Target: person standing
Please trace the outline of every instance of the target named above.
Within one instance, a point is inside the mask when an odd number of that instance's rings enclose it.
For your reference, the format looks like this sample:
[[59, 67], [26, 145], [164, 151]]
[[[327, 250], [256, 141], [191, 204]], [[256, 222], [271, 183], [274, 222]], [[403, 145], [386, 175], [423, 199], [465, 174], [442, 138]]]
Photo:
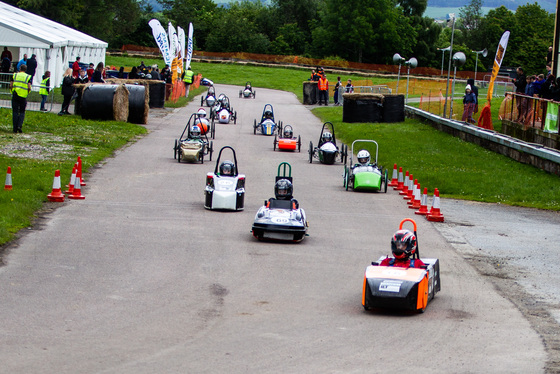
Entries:
[[73, 68], [68, 68], [63, 76], [62, 87], [61, 92], [64, 98], [62, 105], [61, 110], [57, 115], [68, 115], [70, 114], [68, 109], [74, 93], [74, 89], [73, 84], [74, 84], [74, 80], [72, 76], [73, 72]]
[[39, 93], [42, 97], [40, 109], [42, 111], [48, 111], [45, 107], [46, 102], [50, 91], [50, 71], [46, 71], [42, 78], [42, 81], [40, 87]]
[[86, 70], [89, 82], [90, 81], [92, 81], [94, 71], [95, 71], [93, 63], [89, 63], [87, 70]]
[[323, 73], [320, 78], [318, 82], [319, 98], [319, 105], [321, 105], [321, 102], [324, 102], [324, 105], [328, 105], [328, 79], [327, 79], [325, 74]]
[[342, 84], [341, 82], [341, 78], [339, 75], [337, 78], [337, 83], [335, 84], [334, 93], [334, 103], [335, 105], [339, 105], [339, 90]]
[[463, 99], [464, 109], [462, 117], [462, 121], [473, 124], [477, 122], [473, 119], [473, 115], [474, 109], [476, 105], [476, 98], [469, 84], [468, 83], [465, 90], [465, 94]]
[[13, 58], [12, 55], [11, 51], [9, 51], [7, 47], [4, 47], [4, 51], [3, 49], [1, 56], [0, 54], [0, 59], [2, 60], [7, 57], [10, 61], [11, 62]]
[[25, 111], [27, 103], [27, 97], [31, 89], [30, 76], [26, 73], [27, 67], [24, 63], [19, 67], [19, 72], [14, 73], [12, 82], [10, 82], [10, 88], [12, 92], [13, 127], [13, 133], [21, 133], [25, 115]]
[[[76, 98], [74, 111], [76, 115], [82, 114], [81, 113], [81, 105], [82, 95], [85, 88], [85, 86], [80, 86], [76, 88]], [[81, 69], [80, 72], [79, 76], [74, 81], [75, 84], [84, 85], [88, 83], [89, 81], [86, 71], [87, 70]]]
[[159, 65], [156, 64], [152, 65], [152, 69], [149, 74], [151, 75], [151, 79], [154, 80], [162, 80], [160, 74], [158, 70], [158, 66]]
[[27, 65], [27, 54], [24, 54], [23, 58], [19, 61], [16, 67], [16, 71], [18, 71], [19, 73], [21, 65]]
[[527, 83], [526, 77], [524, 71], [522, 67], [518, 67], [516, 71], [517, 71], [517, 77], [511, 80], [516, 88], [515, 90], [517, 95], [516, 96], [516, 103], [518, 114], [517, 121], [525, 117], [524, 109], [525, 105], [525, 101], [524, 96]]
[[1, 69], [3, 73], [9, 73], [11, 67], [12, 55], [11, 51], [8, 50], [5, 46], [4, 49], [0, 57], [1, 63]]
[[72, 76], [74, 79], [78, 78], [80, 70], [80, 59], [82, 59], [78, 56], [75, 61], [72, 65]]
[[185, 86], [186, 93], [184, 94], [187, 96], [189, 92], [190, 85], [193, 83], [194, 79], [194, 73], [191, 68], [190, 65], [184, 73], [183, 81]]
[[31, 76], [30, 83], [33, 84], [33, 79], [36, 72], [37, 64], [36, 56], [37, 55], [33, 54], [32, 55], [27, 61], [27, 74]]
[[348, 93], [353, 93], [354, 91], [354, 85], [353, 87], [351, 79], [348, 79], [347, 84], [345, 87], [345, 92]]
[[104, 83], [104, 82], [103, 76], [104, 66], [103, 62], [99, 62], [95, 70], [92, 75], [91, 82], [95, 82]]

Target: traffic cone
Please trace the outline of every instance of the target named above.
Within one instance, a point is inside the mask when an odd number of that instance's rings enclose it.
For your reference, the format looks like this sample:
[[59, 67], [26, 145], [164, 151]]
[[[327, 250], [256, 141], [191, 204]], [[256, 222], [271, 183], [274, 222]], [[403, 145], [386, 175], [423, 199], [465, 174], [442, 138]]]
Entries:
[[440, 209], [440, 205], [439, 190], [436, 188], [434, 191], [434, 196], [432, 204], [432, 208], [427, 216], [427, 220], [429, 221], [438, 222], [444, 222], [444, 216], [441, 214]]
[[421, 205], [420, 188], [420, 184], [415, 179], [414, 193], [413, 197], [412, 202], [409, 206], [410, 209], [419, 209]]
[[82, 186], [86, 186], [86, 184], [83, 180], [82, 167], [82, 161], [80, 156], [78, 156], [78, 162], [77, 160], [78, 165], [78, 169], [81, 176], [80, 179], [80, 185]]
[[402, 167], [399, 167], [399, 170], [397, 186], [393, 188], [399, 191], [403, 189], [404, 188], [404, 184], [403, 173]]
[[73, 199], [85, 199], [85, 196], [81, 194], [81, 190], [80, 179], [81, 176], [79, 170], [78, 170], [75, 177], [74, 181], [74, 185], [73, 192], [72, 194], [68, 196], [68, 198]]
[[421, 197], [420, 209], [419, 210], [415, 212], [415, 214], [420, 215], [428, 215], [427, 202], [427, 188], [425, 188], [423, 193]]
[[406, 171], [403, 183], [403, 187], [401, 191], [400, 193], [399, 191], [399, 195], [407, 195], [409, 186], [409, 171]]
[[391, 182], [387, 186], [394, 187], [398, 186], [398, 179], [397, 164], [395, 163], [394, 165]]
[[63, 195], [61, 191], [60, 170], [56, 170], [55, 172], [55, 176], [53, 182], [53, 186], [51, 194], [47, 195], [49, 201], [54, 202], [64, 202], [64, 197], [65, 199], [64, 193]]
[[410, 200], [412, 200], [414, 191], [414, 187], [415, 183], [414, 182], [413, 176], [411, 173], [409, 176], [410, 180], [409, 181], [409, 188], [407, 192], [407, 195], [403, 197], [403, 199]]
[[5, 185], [4, 189], [7, 190], [12, 190], [12, 181], [11, 168], [9, 165], [8, 167], [5, 181]]
[[411, 197], [409, 201], [407, 201], [408, 206], [409, 205], [413, 204], [416, 194], [417, 182], [417, 178], [412, 185], [412, 187], [409, 191], [409, 195], [411, 195]]
[[74, 166], [72, 172], [69, 184], [67, 185], [68, 189], [69, 190], [65, 191], [66, 194], [71, 195], [73, 194], [74, 187], [76, 175], [76, 166]]

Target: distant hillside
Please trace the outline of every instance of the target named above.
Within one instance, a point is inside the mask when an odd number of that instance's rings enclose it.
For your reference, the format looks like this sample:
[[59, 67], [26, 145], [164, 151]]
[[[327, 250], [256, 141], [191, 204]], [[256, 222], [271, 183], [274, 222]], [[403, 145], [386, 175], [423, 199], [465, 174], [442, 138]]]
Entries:
[[[482, 4], [484, 8], [495, 8], [499, 7], [503, 5], [508, 9], [515, 11], [519, 5], [525, 5], [532, 2], [525, 0], [483, 0]], [[469, 4], [470, 2], [466, 0], [428, 0], [428, 7], [440, 8], [460, 8], [465, 6]], [[538, 3], [540, 7], [544, 9], [550, 13], [556, 13], [556, 1], [548, 0], [540, 0]]]

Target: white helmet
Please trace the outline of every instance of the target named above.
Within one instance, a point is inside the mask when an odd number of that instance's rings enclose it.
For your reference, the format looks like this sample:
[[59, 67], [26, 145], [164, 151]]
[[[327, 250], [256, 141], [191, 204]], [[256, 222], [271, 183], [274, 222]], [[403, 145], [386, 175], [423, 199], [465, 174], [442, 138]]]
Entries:
[[195, 125], [191, 128], [190, 133], [191, 137], [196, 138], [200, 137], [201, 131], [199, 127]]
[[200, 118], [205, 118], [207, 114], [205, 109], [204, 108], [200, 108], [197, 113], [197, 116]]
[[366, 150], [362, 149], [364, 150], [360, 150], [357, 155], [358, 162], [363, 165], [365, 165], [369, 164], [370, 160], [370, 153]]

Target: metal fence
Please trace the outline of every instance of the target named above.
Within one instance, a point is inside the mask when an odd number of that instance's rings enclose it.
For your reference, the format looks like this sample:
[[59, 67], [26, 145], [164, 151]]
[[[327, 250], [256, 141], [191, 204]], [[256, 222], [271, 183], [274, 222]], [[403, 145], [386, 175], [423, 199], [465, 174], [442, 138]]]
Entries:
[[508, 92], [500, 108], [499, 114], [501, 119], [511, 121], [523, 125], [525, 129], [530, 127], [540, 129], [547, 132], [560, 134], [560, 127], [558, 123], [560, 103], [554, 101], [536, 97], [532, 97], [512, 92]]
[[[356, 93], [366, 93], [383, 94], [387, 94], [387, 95], [392, 93], [392, 89], [386, 85], [373, 85], [371, 86], [354, 86], [351, 92]], [[346, 86], [342, 85], [338, 88], [338, 105], [344, 105], [343, 94], [347, 92]]]
[[[14, 73], [0, 73], [0, 107], [7, 108], [11, 108], [12, 104], [11, 103], [12, 94], [9, 87]], [[29, 94], [27, 100], [27, 105], [26, 110], [36, 111], [40, 111], [42, 97], [39, 93], [40, 84], [32, 84], [32, 90]], [[50, 92], [47, 97], [47, 100], [45, 104], [45, 109], [48, 111], [52, 111], [54, 102], [54, 92], [51, 86]]]

